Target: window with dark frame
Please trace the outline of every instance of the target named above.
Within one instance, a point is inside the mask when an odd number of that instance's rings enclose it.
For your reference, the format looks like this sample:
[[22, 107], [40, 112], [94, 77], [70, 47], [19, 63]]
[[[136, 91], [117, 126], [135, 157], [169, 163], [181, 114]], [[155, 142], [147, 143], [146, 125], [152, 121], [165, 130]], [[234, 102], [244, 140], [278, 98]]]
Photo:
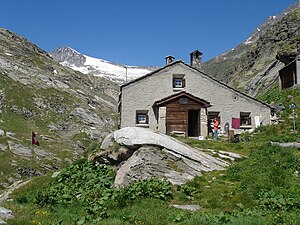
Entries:
[[240, 112], [240, 126], [251, 126], [251, 118], [250, 114], [252, 113], [249, 112]]
[[148, 124], [149, 122], [148, 111], [146, 110], [137, 110], [136, 113], [136, 124]]
[[185, 88], [185, 83], [184, 74], [174, 74], [173, 77], [173, 88]]

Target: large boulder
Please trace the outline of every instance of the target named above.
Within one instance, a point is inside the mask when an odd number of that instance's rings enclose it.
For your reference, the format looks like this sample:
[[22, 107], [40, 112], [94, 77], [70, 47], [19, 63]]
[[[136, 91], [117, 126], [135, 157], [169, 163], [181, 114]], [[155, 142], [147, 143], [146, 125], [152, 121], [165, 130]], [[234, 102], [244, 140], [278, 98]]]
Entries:
[[[90, 160], [102, 164], [102, 163], [117, 165], [117, 173], [115, 181], [115, 185], [119, 187], [127, 186], [132, 182], [136, 180], [152, 177], [158, 177], [169, 180], [172, 184], [183, 184], [197, 176], [201, 176], [202, 171], [222, 170], [231, 163], [230, 162], [236, 158], [240, 158], [240, 155], [223, 152], [218, 154], [214, 151], [208, 150], [195, 149], [169, 136], [155, 132], [149, 129], [136, 127], [127, 127], [116, 131], [105, 138], [101, 146], [101, 151], [90, 156]], [[220, 157], [212, 156], [216, 155]]]
[[0, 224], [7, 224], [4, 220], [5, 218], [5, 220], [14, 218], [12, 211], [10, 210], [0, 206]]

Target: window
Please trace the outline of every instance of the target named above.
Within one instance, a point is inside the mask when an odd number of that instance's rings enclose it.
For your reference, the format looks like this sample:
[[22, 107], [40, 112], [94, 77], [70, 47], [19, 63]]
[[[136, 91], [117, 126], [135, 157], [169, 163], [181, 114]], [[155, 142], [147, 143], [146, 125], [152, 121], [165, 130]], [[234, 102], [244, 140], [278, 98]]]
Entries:
[[174, 78], [174, 88], [182, 88], [183, 86], [183, 79], [178, 78]]
[[240, 126], [250, 126], [251, 128], [251, 118], [250, 114], [252, 113], [248, 112], [240, 112]]
[[140, 124], [144, 123], [143, 124], [147, 123], [147, 115], [143, 114], [138, 114], [138, 123]]
[[146, 110], [137, 110], [136, 113], [136, 124], [147, 124], [149, 123], [148, 119], [149, 121], [148, 116], [148, 111]]
[[184, 75], [182, 74], [174, 74], [173, 77], [173, 89], [180, 89], [185, 88], [185, 82]]

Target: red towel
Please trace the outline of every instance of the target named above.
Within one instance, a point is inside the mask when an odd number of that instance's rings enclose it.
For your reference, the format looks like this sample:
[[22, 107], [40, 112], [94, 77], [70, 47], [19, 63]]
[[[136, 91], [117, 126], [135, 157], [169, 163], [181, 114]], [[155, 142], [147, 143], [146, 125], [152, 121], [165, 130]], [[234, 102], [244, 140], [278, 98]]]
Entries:
[[232, 118], [232, 128], [235, 129], [240, 129], [240, 118]]

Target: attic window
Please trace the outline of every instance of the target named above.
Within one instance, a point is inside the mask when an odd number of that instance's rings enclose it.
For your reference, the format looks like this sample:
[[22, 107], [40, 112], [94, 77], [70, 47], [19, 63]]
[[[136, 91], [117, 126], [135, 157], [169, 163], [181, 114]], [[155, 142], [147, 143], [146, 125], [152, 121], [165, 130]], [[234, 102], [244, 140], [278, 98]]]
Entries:
[[252, 113], [248, 112], [240, 112], [240, 128], [241, 128], [245, 127], [243, 128], [251, 127], [251, 118], [250, 114]]
[[180, 89], [185, 88], [185, 83], [184, 74], [174, 74], [173, 77], [173, 89]]
[[136, 113], [136, 124], [147, 125], [149, 123], [148, 110], [137, 110]]

